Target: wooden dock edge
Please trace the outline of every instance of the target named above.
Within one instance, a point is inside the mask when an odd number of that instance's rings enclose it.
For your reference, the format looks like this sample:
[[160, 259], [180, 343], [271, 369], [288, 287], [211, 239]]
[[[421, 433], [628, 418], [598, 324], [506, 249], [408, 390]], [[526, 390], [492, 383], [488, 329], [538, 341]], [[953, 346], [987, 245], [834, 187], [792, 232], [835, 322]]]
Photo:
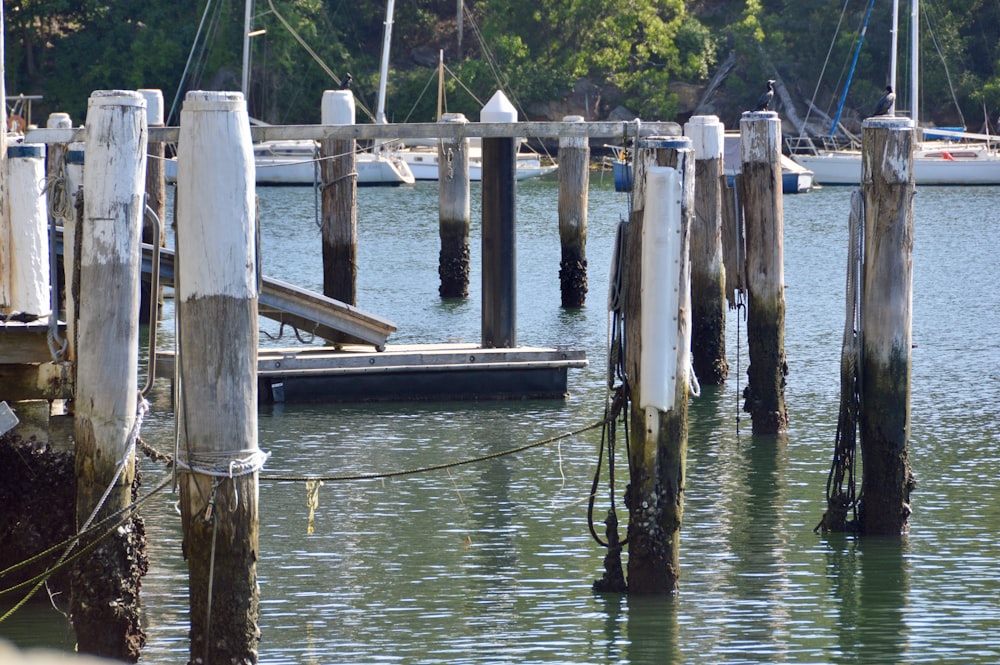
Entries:
[[[470, 344], [415, 344], [389, 346], [379, 352], [373, 346], [353, 345], [339, 347], [261, 348], [258, 355], [259, 399], [260, 403], [493, 400], [565, 398], [568, 394], [568, 369], [588, 366], [585, 351], [534, 347], [484, 348]], [[172, 377], [174, 364], [172, 352], [159, 352], [157, 356], [157, 377]]]

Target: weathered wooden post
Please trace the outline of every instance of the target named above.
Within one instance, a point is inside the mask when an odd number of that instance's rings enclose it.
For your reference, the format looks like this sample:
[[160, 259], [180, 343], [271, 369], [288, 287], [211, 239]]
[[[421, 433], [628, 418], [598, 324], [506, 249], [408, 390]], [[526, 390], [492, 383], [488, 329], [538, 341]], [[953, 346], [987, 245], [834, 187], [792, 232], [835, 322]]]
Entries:
[[695, 157], [695, 199], [690, 240], [692, 323], [692, 365], [701, 384], [722, 385], [728, 376], [725, 340], [726, 308], [725, 301], [725, 275], [722, 246], [722, 193], [724, 189], [723, 159], [724, 137], [724, 126], [716, 116], [693, 116], [685, 126], [685, 133], [692, 141]]
[[65, 185], [69, 208], [68, 215], [64, 218], [63, 233], [63, 270], [65, 286], [64, 290], [67, 332], [67, 347], [64, 359], [71, 362], [76, 360], [77, 337], [76, 333], [79, 314], [79, 284], [81, 235], [78, 231], [83, 209], [83, 179], [85, 147], [84, 143], [71, 143], [66, 154]]
[[687, 446], [687, 409], [690, 368], [690, 295], [689, 232], [694, 205], [694, 154], [689, 138], [651, 138], [638, 141], [633, 212], [627, 231], [624, 305], [626, 314], [625, 366], [629, 379], [632, 404], [629, 455], [631, 481], [625, 497], [629, 509], [628, 546], [628, 591], [633, 594], [668, 594], [677, 590], [679, 574], [679, 532], [682, 520]]
[[192, 663], [253, 663], [257, 661], [259, 598], [256, 570], [258, 555], [258, 472], [264, 462], [257, 441], [257, 290], [255, 240], [255, 173], [248, 113], [241, 92], [188, 92], [181, 113], [178, 165], [177, 253], [180, 269], [177, 293], [179, 368], [178, 422], [183, 473], [180, 482], [184, 551], [189, 564], [191, 633], [190, 656]]
[[46, 148], [44, 144], [21, 144], [10, 145], [7, 149], [8, 162], [10, 225], [10, 311], [27, 320], [33, 320], [48, 315], [51, 309], [50, 296], [50, 270], [47, 197], [45, 190], [46, 167], [45, 162]]
[[[321, 142], [320, 154], [322, 193], [321, 233], [322, 237], [323, 291], [325, 296], [356, 306], [357, 250], [357, 177], [354, 139], [326, 139]], [[322, 99], [321, 124], [355, 124], [355, 100], [352, 90], [325, 90]]]
[[[49, 223], [55, 227], [66, 224], [66, 219], [74, 214], [73, 199], [66, 188], [66, 157], [69, 145], [63, 143], [48, 144], [46, 151], [46, 172], [47, 182], [45, 190], [48, 202]], [[71, 128], [73, 123], [69, 114], [61, 112], [49, 113], [46, 123], [46, 128]], [[61, 294], [67, 291], [65, 278], [59, 283], [57, 270], [52, 270], [52, 286], [55, 290], [54, 311], [58, 317], [59, 305], [63, 298]], [[50, 265], [50, 269], [59, 267], [57, 265]]]
[[[512, 137], [483, 138], [482, 217], [482, 346], [486, 348], [512, 348], [517, 346], [516, 319], [516, 138]], [[493, 123], [517, 123], [517, 111], [501, 91], [497, 91], [481, 111], [481, 121]]]
[[[469, 243], [471, 198], [469, 158], [469, 139], [464, 137], [453, 139], [441, 139], [438, 146], [439, 218], [439, 230], [441, 245], [439, 259], [440, 297], [445, 298], [467, 297], [468, 293], [470, 266], [470, 247]], [[442, 114], [439, 122], [464, 124], [468, 121], [462, 113]]]
[[[161, 225], [159, 237], [163, 237], [163, 227], [166, 215], [165, 151], [165, 144], [161, 141], [153, 141], [148, 144], [147, 154], [146, 187], [146, 205], [150, 207], [157, 217]], [[141, 89], [137, 91], [146, 99], [148, 126], [153, 127], [162, 127], [164, 123], [164, 105], [162, 91], [158, 89]], [[143, 242], [152, 243], [153, 235], [148, 223], [144, 223], [143, 232]]]
[[[559, 187], [558, 208], [561, 251], [560, 276], [562, 307], [584, 307], [588, 288], [586, 248], [590, 149], [587, 137], [559, 137], [559, 168], [558, 175]], [[563, 118], [563, 122], [584, 122], [583, 116], [568, 116]]]
[[[153, 212], [155, 219], [145, 214], [143, 218], [142, 242], [149, 244], [156, 242], [162, 247], [166, 246], [165, 228], [166, 204], [165, 159], [165, 144], [159, 140], [148, 143], [145, 191], [146, 195], [146, 205]], [[162, 91], [158, 89], [141, 89], [137, 91], [145, 98], [147, 105], [147, 119], [149, 127], [160, 127], [164, 125], [164, 107]], [[153, 303], [149, 302], [150, 295], [149, 280], [144, 279], [140, 298], [140, 319], [148, 322], [149, 308]], [[156, 296], [156, 307], [162, 306], [162, 286]]]
[[0, 0], [0, 314], [5, 315], [9, 313], [10, 297], [10, 251], [9, 247], [10, 239], [10, 228], [9, 195], [7, 159], [7, 114], [5, 84], [5, 55], [4, 38], [5, 30], [4, 3]]
[[[140, 278], [139, 247], [143, 208], [147, 130], [144, 98], [134, 91], [96, 91], [88, 101], [85, 147], [88, 167], [84, 174], [85, 201], [80, 229], [80, 272], [77, 370], [74, 429], [76, 445], [77, 528], [106, 517], [131, 503], [135, 476], [134, 446], [141, 413], [137, 389], [139, 284]], [[72, 574], [71, 614], [80, 652], [135, 662], [145, 638], [140, 621], [138, 597], [140, 580], [146, 569], [144, 532], [140, 518], [132, 518], [98, 544], [94, 550], [80, 560]]]
[[786, 431], [788, 418], [784, 399], [785, 377], [788, 371], [784, 349], [784, 326], [785, 306], [783, 276], [783, 214], [780, 160], [781, 122], [776, 112], [744, 112], [740, 122], [746, 253], [746, 282], [748, 298], [747, 325], [749, 357], [748, 384], [744, 392], [745, 401], [743, 409], [751, 414], [753, 434], [772, 434]]
[[912, 261], [914, 198], [913, 153], [914, 128], [908, 118], [881, 117], [866, 120], [863, 126], [862, 190], [864, 202], [864, 259], [861, 278], [861, 345], [859, 419], [863, 477], [858, 514], [862, 532], [870, 534], [898, 534], [907, 530], [913, 479], [909, 461], [912, 294]]

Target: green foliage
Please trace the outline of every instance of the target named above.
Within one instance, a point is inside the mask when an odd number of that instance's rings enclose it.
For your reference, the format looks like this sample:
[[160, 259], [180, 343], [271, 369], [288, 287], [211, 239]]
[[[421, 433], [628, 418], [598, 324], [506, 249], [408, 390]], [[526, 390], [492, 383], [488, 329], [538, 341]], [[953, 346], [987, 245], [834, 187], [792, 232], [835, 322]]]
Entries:
[[[522, 112], [568, 97], [580, 79], [600, 89], [599, 95], [648, 119], [673, 120], [680, 109], [667, 87], [673, 82], [702, 83], [714, 73], [723, 52], [737, 53], [737, 68], [722, 87], [731, 104], [746, 106], [758, 97], [764, 81], [777, 71], [791, 88], [832, 114], [842, 90], [869, 0], [817, 0], [799, 4], [783, 0], [626, 0], [618, 3], [589, 0], [466, 0], [463, 44], [458, 54], [454, 0], [396, 0], [386, 111], [392, 120], [430, 121], [436, 114], [437, 82], [426, 55], [445, 49], [447, 66], [462, 82], [446, 77], [447, 109], [477, 119], [480, 107], [500, 87]], [[169, 108], [191, 58], [183, 89], [239, 89], [244, 0], [211, 0], [201, 44], [192, 46], [208, 0], [6, 0], [5, 7], [7, 92], [45, 95], [45, 101], [34, 108], [36, 123], [53, 111], [66, 111], [82, 123], [89, 94], [96, 89], [161, 87]], [[253, 39], [249, 97], [250, 114], [273, 123], [318, 122], [321, 93], [337, 83], [297, 40], [292, 30], [338, 78], [353, 73], [361, 123], [374, 111], [386, 5], [385, 0], [256, 0], [254, 27], [267, 33]], [[954, 124], [953, 97], [958, 99], [966, 124], [978, 129], [984, 115], [995, 119], [1000, 109], [1000, 3], [977, 0], [937, 0], [922, 3], [921, 114]], [[889, 6], [880, 0], [875, 6], [847, 100], [848, 106], [865, 113], [889, 78]], [[899, 96], [906, 100], [908, 15], [902, 15]]]

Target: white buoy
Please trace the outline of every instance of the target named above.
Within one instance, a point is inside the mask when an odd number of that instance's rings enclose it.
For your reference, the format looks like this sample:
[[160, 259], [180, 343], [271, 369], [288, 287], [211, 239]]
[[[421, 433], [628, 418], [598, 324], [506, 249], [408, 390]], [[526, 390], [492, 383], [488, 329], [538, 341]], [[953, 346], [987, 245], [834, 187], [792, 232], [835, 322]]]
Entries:
[[8, 146], [9, 190], [11, 218], [10, 254], [11, 258], [10, 283], [10, 311], [35, 317], [46, 316], [50, 310], [47, 198], [44, 190], [46, 150], [44, 144], [16, 144]]

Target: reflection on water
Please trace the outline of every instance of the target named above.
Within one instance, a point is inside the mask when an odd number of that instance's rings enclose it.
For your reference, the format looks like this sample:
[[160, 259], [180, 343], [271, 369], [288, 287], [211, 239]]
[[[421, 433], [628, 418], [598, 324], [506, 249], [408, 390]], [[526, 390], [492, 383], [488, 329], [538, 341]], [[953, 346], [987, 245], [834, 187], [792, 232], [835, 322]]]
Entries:
[[[708, 388], [691, 404], [686, 502], [681, 544], [681, 592], [674, 598], [628, 598], [593, 594], [589, 585], [601, 575], [603, 550], [589, 539], [585, 506], [601, 437], [596, 430], [518, 455], [421, 475], [365, 482], [328, 482], [322, 487], [312, 535], [307, 533], [309, 510], [303, 484], [261, 480], [261, 663], [356, 662], [552, 663], [997, 662], [1000, 657], [996, 524], [1000, 519], [1000, 418], [1000, 315], [991, 281], [982, 275], [1000, 241], [995, 215], [1000, 189], [921, 188], [916, 202], [912, 462], [917, 479], [910, 536], [898, 541], [817, 535], [837, 420], [848, 189], [831, 188], [785, 199], [786, 344], [790, 430], [781, 437], [752, 437], [747, 415], [736, 428], [747, 363], [746, 340], [737, 338], [735, 312], [729, 311], [729, 382]], [[587, 307], [569, 312], [560, 308], [555, 180], [518, 183], [518, 339], [522, 344], [566, 345], [587, 350], [590, 366], [570, 373], [570, 396], [566, 401], [464, 404], [274, 405], [260, 413], [260, 446], [271, 453], [265, 474], [341, 474], [410, 469], [497, 452], [587, 425], [602, 416], [608, 256], [625, 200], [595, 178], [590, 200], [588, 248], [590, 288]], [[437, 296], [436, 187], [420, 183], [413, 188], [359, 190], [359, 306], [397, 322], [396, 342], [479, 341], [480, 287], [478, 223], [474, 221], [470, 299], [442, 303]], [[187, 593], [175, 496], [164, 495], [146, 512], [152, 565], [143, 589], [148, 640], [144, 663], [186, 662]], [[299, 190], [261, 190], [265, 272], [317, 290], [322, 278], [312, 196]], [[157, 384], [143, 437], [165, 451], [173, 448], [169, 384]], [[0, 634], [65, 647], [66, 626], [47, 613], [51, 629], [0, 624]], [[163, 473], [146, 461], [147, 488]], [[473, 188], [473, 220], [478, 220], [478, 187]], [[173, 339], [168, 325], [160, 341]]]

